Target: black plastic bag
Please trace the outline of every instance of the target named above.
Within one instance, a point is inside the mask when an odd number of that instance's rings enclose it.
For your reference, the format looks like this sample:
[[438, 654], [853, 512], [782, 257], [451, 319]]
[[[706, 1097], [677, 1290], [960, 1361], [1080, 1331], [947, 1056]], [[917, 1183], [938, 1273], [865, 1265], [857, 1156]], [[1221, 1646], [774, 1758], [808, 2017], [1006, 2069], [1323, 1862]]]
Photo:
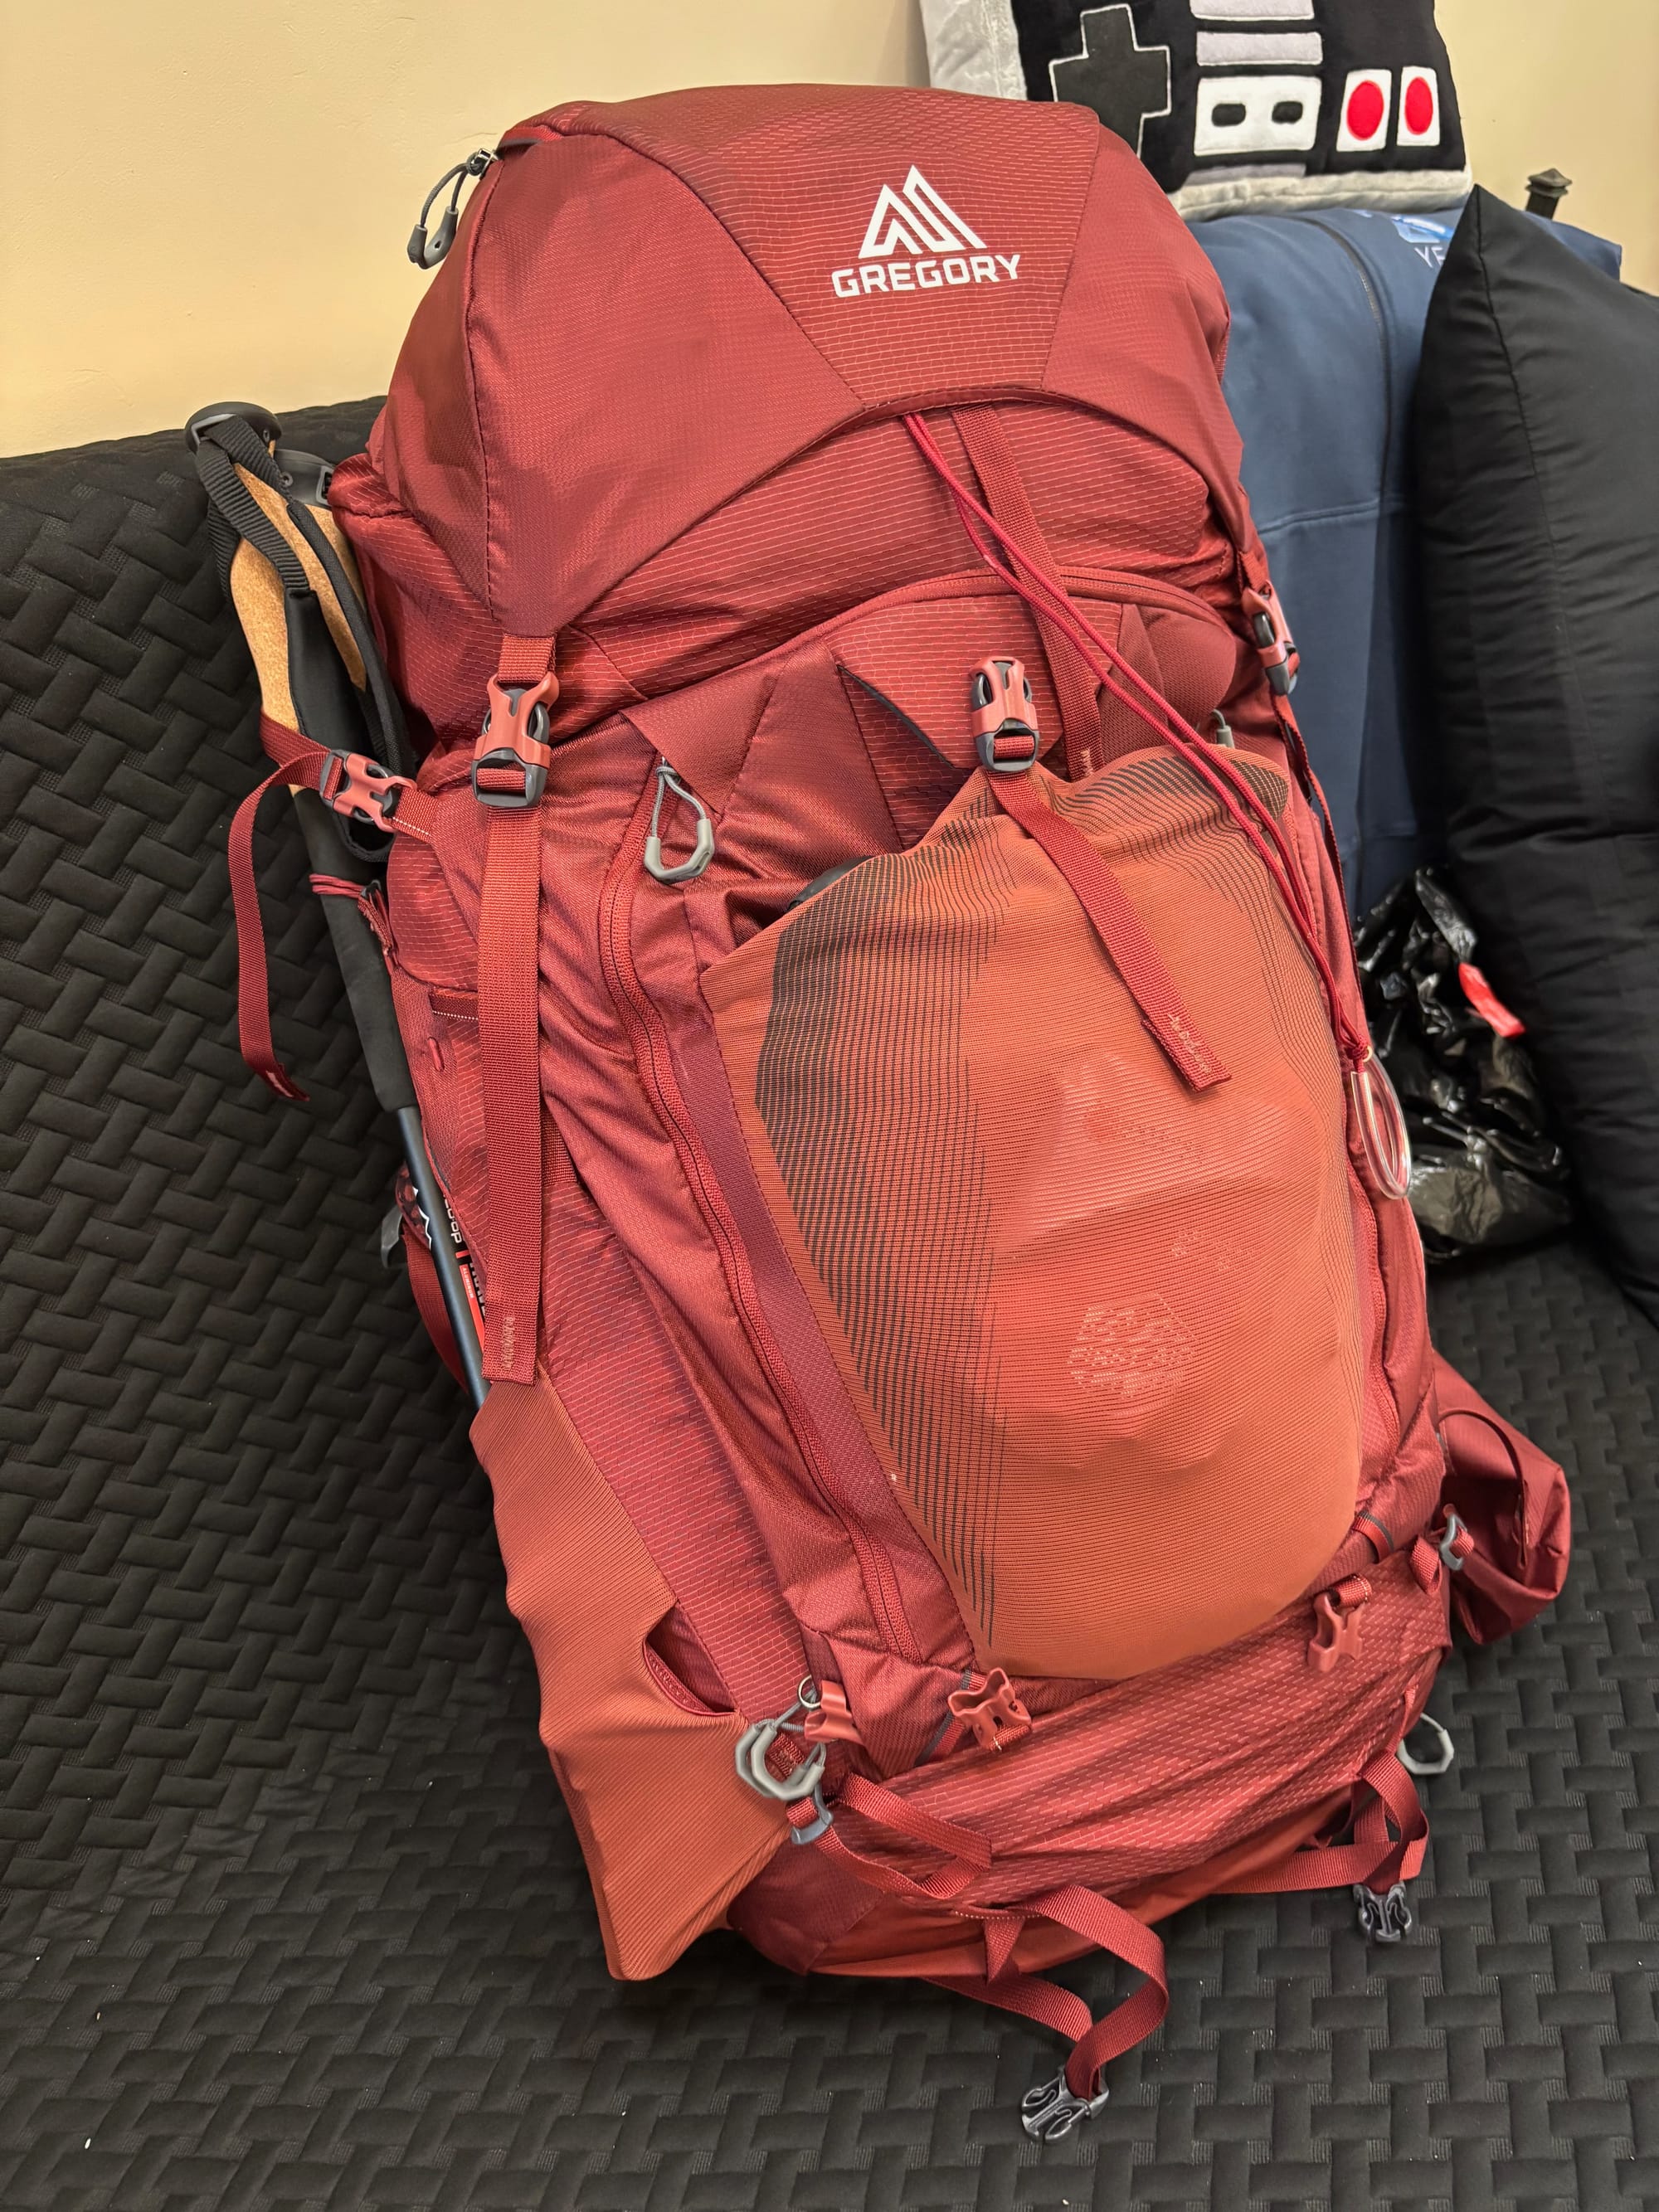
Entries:
[[1427, 1255], [1432, 1260], [1518, 1245], [1565, 1229], [1573, 1216], [1566, 1164], [1524, 1049], [1516, 1042], [1522, 1026], [1498, 1002], [1473, 962], [1477, 937], [1467, 916], [1434, 870], [1423, 869], [1398, 884], [1361, 921], [1355, 939], [1373, 1041], [1404, 1109], [1413, 1148], [1410, 1199]]

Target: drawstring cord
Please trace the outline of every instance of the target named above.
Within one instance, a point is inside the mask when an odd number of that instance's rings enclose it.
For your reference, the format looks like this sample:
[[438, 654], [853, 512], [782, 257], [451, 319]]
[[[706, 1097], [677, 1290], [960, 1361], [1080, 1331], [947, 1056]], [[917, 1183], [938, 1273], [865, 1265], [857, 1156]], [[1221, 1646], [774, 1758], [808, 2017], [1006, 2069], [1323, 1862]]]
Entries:
[[[1239, 770], [1217, 762], [1215, 753], [1146, 678], [1113, 648], [1076, 606], [1062, 583], [1037, 563], [956, 476], [922, 417], [907, 414], [905, 427], [953, 500], [968, 535], [983, 562], [1012, 592], [1066, 631], [1108, 692], [1178, 752], [1214, 794], [1266, 866], [1317, 971], [1343, 1060], [1350, 1073], [1357, 1073], [1370, 1058], [1370, 1041], [1354, 1026], [1342, 1004], [1340, 988], [1295, 879], [1294, 866], [1279, 823]], [[1115, 679], [1119, 672], [1146, 697], [1138, 699]], [[988, 533], [1009, 557], [1003, 562], [988, 542]]]

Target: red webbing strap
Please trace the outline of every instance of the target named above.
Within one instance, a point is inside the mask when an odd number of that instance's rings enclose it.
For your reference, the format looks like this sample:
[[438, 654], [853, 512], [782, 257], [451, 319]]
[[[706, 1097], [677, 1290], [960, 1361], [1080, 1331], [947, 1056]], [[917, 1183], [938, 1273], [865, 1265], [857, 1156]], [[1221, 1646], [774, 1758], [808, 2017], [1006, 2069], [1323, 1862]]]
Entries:
[[420, 1316], [441, 1360], [459, 1382], [465, 1378], [452, 1325], [444, 1303], [433, 1256], [428, 1244], [406, 1222], [402, 1233], [410, 1285]]
[[[259, 731], [264, 749], [279, 766], [240, 802], [232, 819], [228, 841], [228, 858], [238, 945], [238, 1009], [240, 1048], [245, 1061], [280, 1097], [304, 1103], [307, 1096], [289, 1075], [277, 1058], [270, 1024], [266, 954], [253, 854], [253, 838], [259, 807], [279, 782], [322, 791], [325, 769], [340, 757], [264, 715]], [[393, 779], [400, 786], [395, 813], [381, 817], [378, 826], [431, 840], [433, 803], [410, 781]]]
[[[1141, 1985], [1109, 2014], [1095, 2022], [1082, 2000], [1038, 1977], [993, 1972], [983, 1977], [928, 1977], [939, 1986], [1027, 2017], [1067, 2037], [1075, 2045], [1066, 2067], [1067, 2083], [1079, 2095], [1090, 2096], [1102, 2067], [1156, 2030], [1168, 2009], [1168, 1991], [1163, 1945], [1152, 1930], [1098, 1893], [1072, 1884], [1014, 1907], [957, 1908], [985, 1923], [988, 1965], [994, 1970], [1011, 1958], [1022, 1923], [1034, 1917], [1051, 1919], [1130, 1966], [1144, 1977]], [[878, 1785], [851, 1775], [838, 1793], [835, 1809], [852, 1813], [950, 1854], [944, 1868], [921, 1881], [847, 1846], [836, 1824], [821, 1837], [817, 1848], [829, 1850], [865, 1882], [890, 1893], [948, 1905], [994, 1863], [988, 1840], [973, 1832], [936, 1819]]]
[[1081, 1997], [1036, 1975], [1003, 1974], [992, 1978], [969, 1976], [931, 1976], [925, 1978], [935, 1985], [974, 2001], [1012, 2012], [1054, 2032], [1077, 2048], [1091, 2032], [1094, 2023], [1088, 2006]]
[[980, 1871], [988, 1870], [994, 1858], [989, 1843], [976, 1832], [933, 1816], [889, 1790], [854, 1773], [848, 1775], [836, 1799], [836, 1810], [847, 1810], [915, 1841], [936, 1849]]
[[[951, 418], [992, 512], [1049, 572], [1057, 567], [1021, 475], [1006, 425], [994, 408], [952, 409]], [[1042, 607], [1030, 609], [1042, 641], [1059, 704], [1069, 775], [1073, 781], [1093, 773], [1100, 764], [1101, 738], [1098, 684], [1076, 643]]]
[[851, 1814], [945, 1854], [946, 1863], [930, 1875], [919, 1879], [848, 1844], [839, 1820], [822, 1835], [817, 1846], [847, 1866], [860, 1881], [887, 1893], [936, 1904], [951, 1901], [993, 1863], [989, 1844], [975, 1832], [936, 1818], [856, 1773], [847, 1776], [835, 1801], [836, 1814]]
[[1077, 898], [1107, 954], [1139, 1011], [1146, 1030], [1189, 1088], [1200, 1091], [1228, 1079], [1228, 1072], [1199, 1032], [1156, 948], [1110, 867], [1076, 825], [1046, 805], [1030, 772], [1016, 775], [988, 772], [986, 781], [999, 805], [1039, 845]]
[[915, 1878], [854, 1850], [843, 1840], [838, 1823], [823, 1832], [815, 1847], [839, 1861], [868, 1886], [891, 1895], [916, 1899], [929, 1904], [948, 1904], [959, 1896], [977, 1877], [977, 1869], [951, 1859], [927, 1877]]
[[1077, 2097], [1092, 2098], [1103, 2066], [1154, 2033], [1168, 2013], [1169, 1992], [1163, 1943], [1151, 1929], [1097, 1893], [1073, 1884], [1048, 1893], [1019, 1908], [1024, 1918], [1044, 1918], [1066, 1928], [1142, 1974], [1140, 1985], [1109, 2013], [1095, 2021], [1082, 1999], [1036, 1976], [1010, 1974], [990, 1977], [929, 1977], [941, 1987], [1026, 2017], [1067, 2038], [1074, 2045], [1065, 2069], [1066, 2085]]
[[308, 1095], [289, 1077], [277, 1058], [270, 1024], [266, 953], [252, 850], [253, 830], [259, 806], [276, 785], [290, 781], [291, 770], [278, 767], [244, 799], [233, 817], [227, 847], [238, 948], [238, 1012], [240, 1048], [245, 1062], [281, 1098], [304, 1103]]
[[[543, 1237], [542, 1169], [543, 1104], [539, 1065], [539, 964], [542, 806], [536, 803], [490, 808], [481, 902], [477, 955], [477, 1013], [488, 1176], [489, 1217], [483, 1368], [490, 1381], [532, 1382], [537, 1359]], [[533, 686], [550, 678], [554, 641], [508, 637], [503, 638], [496, 684]]]
[[[1102, 636], [1072, 600], [1061, 580], [1046, 571], [954, 474], [921, 415], [904, 416], [905, 428], [955, 500], [965, 530], [987, 567], [1033, 609], [1041, 605], [1073, 640], [1104, 688], [1180, 754], [1249, 840], [1278, 890], [1320, 978], [1334, 1034], [1345, 1063], [1351, 1070], [1362, 1066], [1370, 1054], [1369, 1039], [1352, 1021], [1297, 882], [1283, 830], [1239, 769], [1206, 744], [1152, 684]], [[1009, 557], [1002, 561], [989, 541], [994, 538]]]
[[[1371, 1801], [1357, 1822], [1352, 1843], [1297, 1850], [1279, 1865], [1226, 1886], [1230, 1893], [1256, 1894], [1320, 1890], [1359, 1884], [1383, 1893], [1399, 1880], [1413, 1878], [1420, 1869], [1429, 1828], [1413, 1781], [1392, 1751], [1377, 1754], [1362, 1771], [1358, 1782], [1371, 1791]], [[1399, 1832], [1392, 1838], [1388, 1832], [1390, 1822]]]
[[1075, 2046], [1065, 2069], [1067, 2083], [1076, 2095], [1091, 2096], [1104, 2065], [1155, 2032], [1168, 2012], [1169, 1993], [1163, 1944], [1152, 1929], [1097, 1893], [1078, 1886], [1069, 1886], [1036, 1899], [1031, 1912], [1073, 1930], [1139, 1972], [1144, 1978], [1140, 1986], [1111, 2012], [1095, 2022]]

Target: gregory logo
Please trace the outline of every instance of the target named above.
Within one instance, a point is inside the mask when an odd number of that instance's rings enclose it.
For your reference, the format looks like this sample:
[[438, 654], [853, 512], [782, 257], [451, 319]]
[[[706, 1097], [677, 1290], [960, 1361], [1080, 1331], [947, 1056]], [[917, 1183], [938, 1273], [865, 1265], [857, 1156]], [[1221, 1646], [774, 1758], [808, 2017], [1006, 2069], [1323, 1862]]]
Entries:
[[884, 184], [870, 216], [857, 265], [837, 269], [831, 274], [834, 291], [844, 299], [876, 292], [894, 293], [1018, 280], [1018, 253], [1002, 255], [986, 251], [985, 242], [912, 165], [901, 191]]

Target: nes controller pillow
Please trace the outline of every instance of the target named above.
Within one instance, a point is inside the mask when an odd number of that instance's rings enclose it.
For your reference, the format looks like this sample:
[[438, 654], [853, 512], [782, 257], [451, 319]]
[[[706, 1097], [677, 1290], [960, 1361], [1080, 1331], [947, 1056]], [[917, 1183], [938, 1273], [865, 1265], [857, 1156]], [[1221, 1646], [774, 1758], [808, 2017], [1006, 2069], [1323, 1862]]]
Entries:
[[1359, 204], [1399, 210], [1444, 207], [1472, 189], [1449, 61], [1430, 0], [1116, 0], [1091, 7], [1073, 0], [921, 0], [933, 86], [1006, 98], [1067, 100], [1087, 106], [1139, 154], [1185, 216]]

